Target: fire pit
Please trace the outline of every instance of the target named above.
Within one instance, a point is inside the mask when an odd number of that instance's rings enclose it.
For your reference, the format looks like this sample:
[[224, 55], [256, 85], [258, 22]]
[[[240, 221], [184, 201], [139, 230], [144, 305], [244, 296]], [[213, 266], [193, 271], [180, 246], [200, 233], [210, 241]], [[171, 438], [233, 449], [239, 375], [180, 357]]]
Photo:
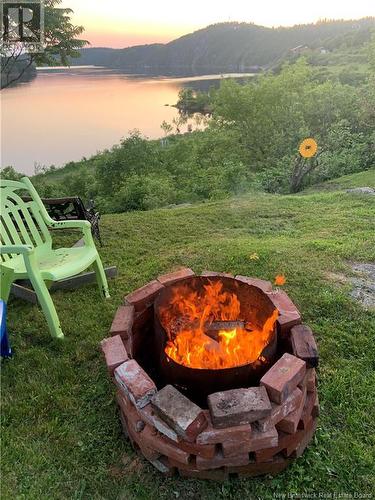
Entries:
[[315, 369], [318, 363], [316, 343], [309, 327], [302, 325], [298, 309], [281, 289], [273, 290], [270, 282], [248, 277], [206, 272], [198, 277], [189, 268], [162, 276], [127, 296], [115, 315], [109, 337], [101, 342], [109, 373], [117, 386], [117, 397], [123, 429], [133, 446], [161, 472], [189, 477], [223, 479], [230, 475], [251, 476], [277, 473], [302, 454], [313, 435], [319, 410]]
[[163, 383], [171, 383], [196, 403], [204, 407], [207, 403], [207, 396], [215, 391], [244, 387], [257, 383], [275, 358], [277, 347], [276, 323], [278, 312], [273, 303], [262, 290], [246, 283], [226, 277], [215, 276], [207, 277], [200, 276], [188, 278], [164, 288], [154, 302], [155, 326], [155, 337], [159, 354], [160, 375]]

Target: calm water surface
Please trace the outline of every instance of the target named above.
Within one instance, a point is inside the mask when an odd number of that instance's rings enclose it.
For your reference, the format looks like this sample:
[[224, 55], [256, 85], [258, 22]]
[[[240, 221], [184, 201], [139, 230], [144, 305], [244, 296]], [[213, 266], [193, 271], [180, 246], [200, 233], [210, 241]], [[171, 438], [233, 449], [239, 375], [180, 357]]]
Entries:
[[112, 147], [132, 129], [138, 129], [145, 135], [151, 138], [161, 137], [163, 133], [160, 127], [163, 120], [170, 122], [177, 116], [177, 109], [164, 105], [176, 103], [178, 91], [183, 87], [206, 88], [223, 76], [219, 75], [186, 78], [152, 77], [119, 74], [100, 68], [81, 67], [81, 68], [46, 70], [39, 71], [35, 80], [1, 92], [1, 166], [13, 165], [20, 172], [33, 174], [36, 165], [47, 166], [52, 165], [61, 166], [70, 161], [88, 157], [103, 149]]

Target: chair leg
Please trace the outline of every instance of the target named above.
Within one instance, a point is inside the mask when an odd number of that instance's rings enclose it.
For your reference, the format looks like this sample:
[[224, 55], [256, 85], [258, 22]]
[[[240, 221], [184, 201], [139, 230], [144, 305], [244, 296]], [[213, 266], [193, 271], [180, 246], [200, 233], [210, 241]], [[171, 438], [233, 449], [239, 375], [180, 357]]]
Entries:
[[7, 303], [9, 296], [11, 289], [11, 288], [13, 281], [14, 274], [13, 270], [5, 270], [4, 267], [1, 271], [0, 282], [0, 299]]
[[40, 276], [33, 274], [30, 276], [30, 280], [36, 293], [49, 327], [52, 336], [58, 338], [63, 338], [64, 336], [61, 328], [59, 319], [54, 305], [50, 295], [48, 289], [43, 280]]
[[97, 283], [101, 293], [105, 298], [109, 298], [110, 297], [107, 279], [104, 270], [99, 254], [96, 260], [95, 260], [93, 264], [96, 276]]

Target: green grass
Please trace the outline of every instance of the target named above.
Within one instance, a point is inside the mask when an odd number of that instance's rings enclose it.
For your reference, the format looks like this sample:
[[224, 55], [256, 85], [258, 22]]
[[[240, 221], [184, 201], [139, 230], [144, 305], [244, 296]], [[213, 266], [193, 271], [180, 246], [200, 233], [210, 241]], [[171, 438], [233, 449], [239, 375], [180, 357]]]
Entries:
[[[236, 499], [269, 498], [281, 493], [372, 494], [375, 490], [374, 464], [375, 460], [375, 313], [365, 311], [348, 297], [348, 289], [327, 280], [326, 271], [350, 273], [349, 260], [375, 261], [375, 208], [373, 197], [329, 192], [293, 196], [249, 195], [240, 198], [190, 207], [106, 216], [102, 220], [103, 238], [106, 244], [101, 251], [105, 265], [118, 265], [119, 277], [110, 283], [112, 299], [102, 302], [94, 285], [71, 291], [57, 292], [53, 295], [66, 337], [62, 342], [50, 339], [44, 317], [37, 307], [15, 300], [9, 303], [9, 328], [15, 352], [14, 359], [2, 364], [2, 499], [49, 499]], [[203, 268], [271, 279], [280, 271], [287, 275], [286, 290], [301, 310], [304, 321], [313, 328], [320, 347], [319, 389], [321, 413], [317, 435], [304, 455], [278, 476], [243, 480], [231, 480], [222, 484], [174, 478], [165, 479], [148, 464], [139, 459], [122, 436], [114, 399], [114, 388], [109, 381], [98, 345], [107, 334], [114, 314], [124, 295], [157, 276], [179, 266], [190, 266], [199, 273]], [[258, 252], [259, 261], [248, 259], [253, 252]], [[368, 185], [369, 181], [361, 180], [360, 185]]]
[[358, 187], [366, 187], [375, 188], [375, 169], [371, 169], [369, 170], [353, 174], [346, 175], [338, 178], [333, 179], [324, 183], [317, 184], [310, 187], [303, 192], [308, 193], [322, 191], [333, 191], [342, 189], [348, 189]]

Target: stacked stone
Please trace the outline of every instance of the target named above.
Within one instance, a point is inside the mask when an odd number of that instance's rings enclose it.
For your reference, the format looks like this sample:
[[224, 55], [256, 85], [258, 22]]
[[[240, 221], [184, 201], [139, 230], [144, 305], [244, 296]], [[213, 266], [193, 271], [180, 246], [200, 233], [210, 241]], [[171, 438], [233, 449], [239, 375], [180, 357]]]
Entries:
[[[163, 276], [127, 296], [125, 304], [118, 309], [111, 328], [111, 337], [103, 340], [101, 344], [108, 370], [117, 388], [117, 399], [123, 431], [135, 448], [163, 474], [206, 479], [223, 480], [230, 476], [254, 476], [266, 474], [275, 474], [286, 468], [289, 462], [302, 454], [315, 432], [319, 410], [315, 370], [318, 363], [318, 355], [314, 337], [309, 327], [301, 324], [299, 311], [283, 291], [273, 291], [271, 283], [261, 280], [239, 276], [238, 280], [259, 288], [269, 296], [279, 311], [278, 332], [288, 349], [261, 379], [259, 386], [219, 392], [208, 396], [208, 410], [201, 409], [170, 384], [158, 391], [153, 381], [133, 357], [142, 346], [143, 337], [152, 326], [153, 316], [153, 302], [164, 286], [195, 275], [189, 268], [174, 273]], [[204, 276], [216, 276], [221, 274], [206, 272]]]

